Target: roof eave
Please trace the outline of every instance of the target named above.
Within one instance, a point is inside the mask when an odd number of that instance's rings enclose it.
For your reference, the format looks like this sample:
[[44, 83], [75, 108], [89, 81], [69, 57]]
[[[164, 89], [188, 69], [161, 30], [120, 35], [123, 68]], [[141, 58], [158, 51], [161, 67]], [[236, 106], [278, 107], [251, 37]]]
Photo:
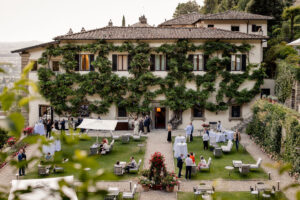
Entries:
[[21, 53], [26, 52], [26, 51], [31, 49], [43, 47], [54, 44], [58, 44], [61, 42], [58, 40], [54, 41], [49, 42], [36, 45], [32, 46], [19, 49], [11, 51], [11, 53]]

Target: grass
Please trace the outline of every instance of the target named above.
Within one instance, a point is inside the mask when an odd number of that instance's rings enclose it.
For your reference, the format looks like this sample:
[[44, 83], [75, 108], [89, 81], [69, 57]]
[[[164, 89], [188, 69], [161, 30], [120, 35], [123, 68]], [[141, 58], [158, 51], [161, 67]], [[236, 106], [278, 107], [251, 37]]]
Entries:
[[[208, 150], [203, 150], [203, 145], [202, 138], [198, 137], [194, 137], [194, 141], [188, 144], [188, 151], [196, 154], [195, 158], [198, 165], [200, 158], [201, 154], [207, 161], [210, 156], [212, 158], [212, 162], [210, 171], [206, 171], [196, 172], [198, 173], [191, 178], [197, 180], [202, 180], [225, 179], [240, 180], [255, 179], [259, 180], [268, 178], [268, 175], [261, 169], [255, 171], [251, 171], [248, 175], [242, 176], [238, 171], [238, 169], [234, 169], [231, 174], [229, 178], [229, 173], [225, 168], [225, 166], [232, 166], [232, 160], [240, 160], [244, 163], [252, 164], [256, 162], [248, 152], [240, 145], [239, 147], [239, 151], [237, 152], [234, 145], [231, 152], [223, 155], [219, 158], [215, 158], [212, 151]], [[182, 175], [185, 175], [185, 166], [182, 170]], [[175, 158], [175, 166], [177, 165], [177, 161]], [[178, 175], [178, 169], [176, 166], [176, 172]]]
[[[215, 192], [214, 196], [213, 197], [214, 200], [233, 200], [231, 199], [240, 200], [257, 200], [257, 196], [255, 195], [253, 195], [249, 192]], [[194, 193], [190, 192], [178, 192], [177, 195], [177, 200], [194, 200], [192, 199], [202, 200], [202, 198], [200, 197], [195, 198]], [[288, 200], [282, 192], [277, 192], [275, 196], [269, 199], [272, 200]], [[262, 199], [261, 197], [260, 199]]]
[[[109, 154], [105, 155], [99, 155], [93, 156], [99, 163], [101, 167], [105, 172], [103, 176], [102, 175], [103, 180], [125, 180], [133, 178], [138, 176], [138, 174], [126, 174], [122, 176], [115, 176], [113, 173], [113, 167], [116, 161], [124, 161], [129, 162], [130, 157], [133, 156], [137, 162], [142, 158], [142, 163], [140, 169], [142, 169], [146, 143], [146, 139], [142, 137], [141, 141], [136, 141], [130, 140], [130, 143], [126, 144], [122, 144], [121, 141], [115, 141], [113, 149]], [[62, 145], [62, 150], [64, 154], [73, 155], [76, 149], [85, 150], [88, 152], [90, 147], [96, 141], [96, 137], [92, 137], [91, 140], [78, 141], [80, 142], [70, 147]], [[72, 175], [78, 178], [78, 171], [67, 168], [64, 173], [58, 174], [51, 173], [48, 177], [56, 177]], [[33, 178], [43, 178], [37, 174], [37, 166], [35, 166], [34, 170], [30, 171], [25, 177], [26, 179]], [[96, 173], [99, 169], [91, 168], [92, 169], [88, 172], [92, 175]], [[136, 146], [141, 143], [145, 143], [145, 145], [140, 152], [140, 147]], [[103, 140], [99, 137], [99, 141]], [[108, 138], [108, 139], [110, 143], [110, 138]]]
[[[87, 200], [104, 200], [104, 199], [106, 195], [102, 194], [100, 194], [93, 196], [89, 197], [89, 199]], [[132, 200], [138, 200], [139, 198], [139, 193], [135, 193], [134, 199]], [[119, 200], [123, 199], [122, 198], [122, 194], [121, 193], [118, 197]], [[77, 195], [79, 198], [80, 200], [81, 195], [79, 192]]]

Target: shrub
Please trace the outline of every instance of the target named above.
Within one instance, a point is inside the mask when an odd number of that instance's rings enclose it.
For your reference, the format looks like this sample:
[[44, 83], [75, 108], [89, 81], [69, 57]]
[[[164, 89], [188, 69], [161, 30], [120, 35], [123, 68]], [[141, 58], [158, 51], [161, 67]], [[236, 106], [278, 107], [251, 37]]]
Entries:
[[5, 145], [9, 137], [8, 136], [8, 131], [4, 130], [5, 129], [0, 128], [0, 150], [4, 145], [4, 143]]

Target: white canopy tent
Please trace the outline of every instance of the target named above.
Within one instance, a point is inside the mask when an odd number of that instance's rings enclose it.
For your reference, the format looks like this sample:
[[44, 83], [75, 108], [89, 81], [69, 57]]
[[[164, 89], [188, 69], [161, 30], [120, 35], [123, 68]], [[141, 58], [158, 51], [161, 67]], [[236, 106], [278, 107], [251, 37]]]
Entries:
[[[62, 200], [62, 198], [59, 193], [60, 192], [54, 193], [53, 190], [59, 190], [59, 181], [64, 180], [69, 183], [73, 183], [73, 176], [65, 176], [67, 177], [51, 178], [38, 179], [18, 180], [13, 180], [8, 200], [12, 200], [16, 198], [15, 197], [14, 192], [21, 190], [27, 190], [29, 186], [33, 189], [32, 192], [22, 194], [18, 195], [19, 199], [22, 200], [45, 200], [43, 199], [52, 200]], [[78, 200], [75, 190], [66, 186], [63, 186], [62, 189], [63, 193], [72, 200]]]
[[287, 45], [294, 46], [300, 46], [300, 38], [292, 42], [287, 44]]
[[[110, 131], [110, 132], [114, 131], [117, 125], [118, 121], [119, 120], [109, 120], [91, 119], [83, 119], [82, 123], [76, 128], [79, 128], [91, 130], [99, 130]], [[98, 135], [97, 137], [97, 144], [98, 142]]]

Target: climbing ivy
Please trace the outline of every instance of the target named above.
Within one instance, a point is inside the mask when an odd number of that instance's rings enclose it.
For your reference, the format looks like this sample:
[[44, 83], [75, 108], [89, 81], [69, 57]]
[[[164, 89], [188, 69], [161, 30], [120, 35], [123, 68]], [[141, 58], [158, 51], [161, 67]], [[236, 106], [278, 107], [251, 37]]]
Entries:
[[[110, 107], [113, 103], [119, 106], [126, 107], [128, 113], [137, 114], [146, 113], [151, 110], [151, 102], [159, 95], [163, 95], [167, 98], [160, 102], [171, 109], [174, 113], [174, 118], [180, 118], [182, 112], [194, 106], [216, 112], [228, 109], [228, 106], [232, 104], [242, 104], [251, 101], [252, 98], [259, 93], [261, 84], [263, 84], [264, 73], [261, 68], [249, 70], [255, 66], [248, 64], [246, 71], [237, 74], [231, 73], [226, 70], [230, 63], [230, 54], [238, 52], [243, 53], [248, 53], [252, 47], [248, 44], [243, 44], [239, 46], [225, 42], [215, 41], [206, 42], [205, 44], [197, 46], [186, 40], [180, 40], [173, 44], [164, 44], [158, 47], [150, 47], [149, 44], [140, 42], [135, 45], [131, 43], [126, 42], [119, 46], [100, 40], [92, 44], [82, 45], [69, 44], [64, 46], [54, 45], [48, 47], [39, 60], [40, 64], [47, 65], [52, 57], [62, 56], [60, 64], [66, 72], [61, 74], [56, 74], [48, 68], [40, 68], [38, 72], [41, 93], [46, 99], [50, 101], [57, 114], [77, 116], [80, 115], [80, 108], [84, 105], [88, 105], [88, 108], [91, 113], [104, 114], [108, 112]], [[112, 72], [111, 66], [111, 62], [108, 58], [108, 54], [113, 51], [116, 52], [128, 52], [131, 59], [129, 73], [130, 77], [121, 77]], [[169, 69], [166, 77], [155, 76], [149, 68], [150, 64], [149, 57], [152, 52], [161, 53], [167, 55], [168, 65]], [[90, 52], [98, 55], [92, 64], [96, 70], [88, 73], [82, 74], [75, 70], [78, 64], [74, 57], [80, 52]], [[193, 66], [191, 61], [187, 57], [188, 53], [200, 51], [209, 56], [205, 75], [195, 75], [193, 72]], [[239, 91], [239, 87], [247, 80], [251, 80], [256, 81], [252, 89], [249, 90], [245, 89]], [[208, 100], [214, 91], [216, 94], [216, 104]], [[186, 87], [187, 83], [195, 83], [196, 88], [192, 89]], [[221, 80], [219, 83], [217, 92], [216, 85], [217, 79]], [[97, 100], [90, 100], [92, 96]]]

